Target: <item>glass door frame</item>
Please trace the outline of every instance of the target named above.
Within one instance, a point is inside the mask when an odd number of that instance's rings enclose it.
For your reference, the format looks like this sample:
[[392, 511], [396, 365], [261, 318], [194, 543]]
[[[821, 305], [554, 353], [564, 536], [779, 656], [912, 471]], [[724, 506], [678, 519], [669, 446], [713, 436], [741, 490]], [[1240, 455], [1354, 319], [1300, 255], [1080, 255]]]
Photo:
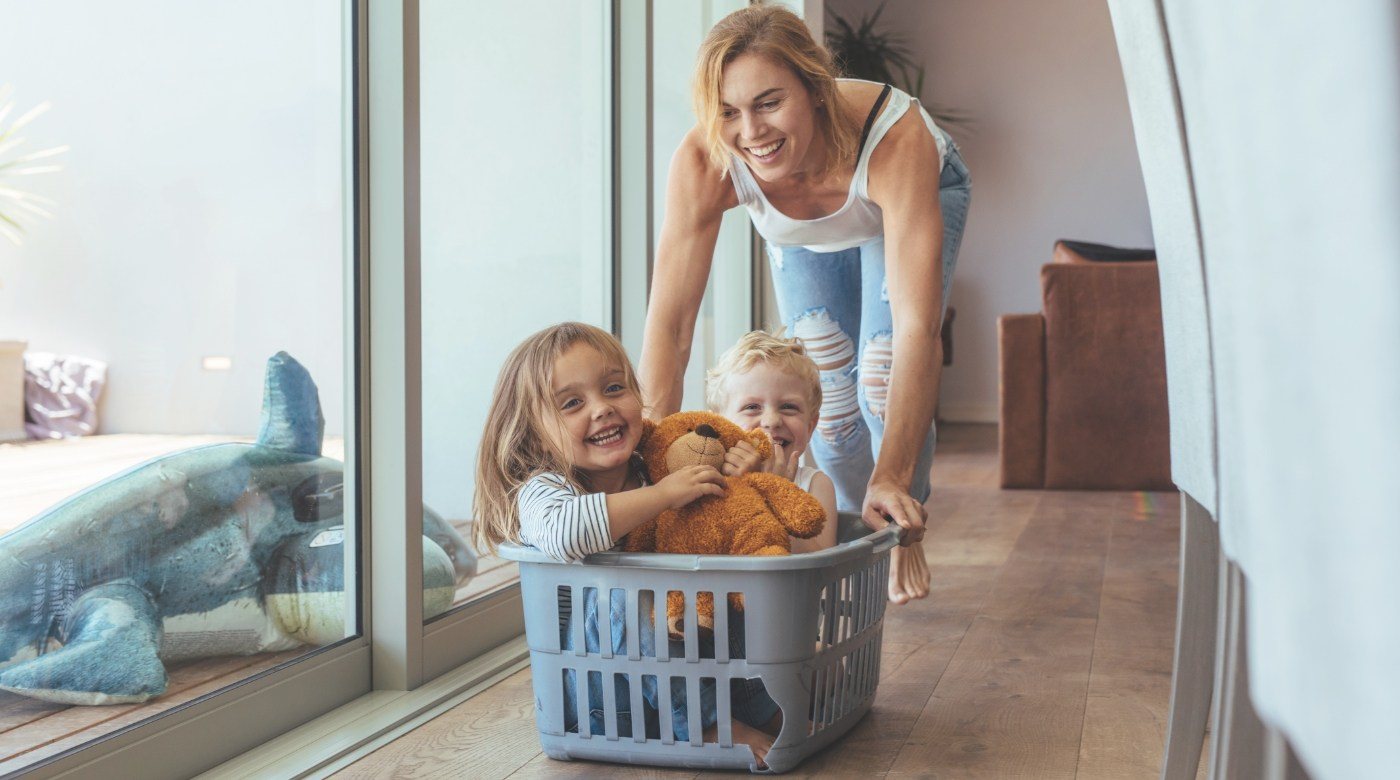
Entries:
[[[421, 208], [419, 127], [419, 0], [343, 0], [346, 194], [347, 273], [345, 283], [346, 391], [348, 459], [347, 517], [354, 517], [358, 533], [347, 535], [347, 571], [357, 568], [359, 594], [347, 606], [347, 622], [358, 622], [359, 633], [25, 769], [36, 778], [99, 772], [107, 776], [186, 777], [201, 773], [368, 694], [409, 691], [494, 649], [515, 643], [523, 659], [523, 614], [518, 584], [501, 589], [424, 624], [422, 617], [422, 543]], [[603, 284], [612, 329], [638, 357], [653, 259], [652, 38], [653, 0], [593, 0], [603, 5], [609, 77], [604, 85], [611, 142], [605, 150], [606, 225], [602, 233], [613, 277]], [[752, 286], [736, 293], [747, 312]], [[753, 277], [735, 273], [727, 281], [738, 287]]]

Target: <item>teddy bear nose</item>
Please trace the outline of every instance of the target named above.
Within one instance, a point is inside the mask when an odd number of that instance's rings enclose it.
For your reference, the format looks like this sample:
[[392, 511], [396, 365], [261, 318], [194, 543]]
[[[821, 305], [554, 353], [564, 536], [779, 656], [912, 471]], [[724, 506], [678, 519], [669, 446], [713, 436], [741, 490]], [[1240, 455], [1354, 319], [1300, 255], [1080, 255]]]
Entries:
[[718, 439], [720, 436], [716, 429], [708, 424], [701, 424], [695, 429], [695, 433], [707, 438]]

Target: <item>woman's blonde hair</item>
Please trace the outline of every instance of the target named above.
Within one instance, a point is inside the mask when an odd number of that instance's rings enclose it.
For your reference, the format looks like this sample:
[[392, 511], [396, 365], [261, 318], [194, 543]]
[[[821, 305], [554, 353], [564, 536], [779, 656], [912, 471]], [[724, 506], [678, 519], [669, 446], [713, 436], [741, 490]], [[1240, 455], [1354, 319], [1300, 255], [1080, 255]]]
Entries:
[[801, 379], [806, 384], [811, 414], [817, 414], [823, 401], [819, 369], [800, 340], [784, 338], [780, 330], [777, 334], [756, 330], [742, 336], [735, 345], [723, 354], [706, 376], [706, 401], [711, 411], [721, 413], [726, 403], [725, 380], [732, 375], [744, 373], [761, 364], [771, 366]]
[[826, 150], [825, 169], [816, 173], [823, 176], [854, 161], [859, 143], [859, 131], [846, 120], [844, 99], [840, 95], [835, 81], [838, 71], [829, 52], [814, 40], [802, 20], [791, 11], [780, 5], [750, 5], [723, 18], [709, 32], [700, 47], [692, 88], [695, 113], [704, 132], [710, 160], [723, 172], [730, 168], [730, 152], [723, 142], [721, 89], [724, 67], [742, 54], [754, 52], [790, 69], [804, 85], [816, 105], [817, 135], [824, 141]]
[[473, 543], [479, 554], [491, 554], [502, 541], [520, 542], [520, 525], [515, 493], [535, 475], [548, 472], [562, 475], [579, 490], [590, 490], [585, 477], [577, 472], [566, 445], [557, 435], [563, 422], [552, 394], [555, 362], [572, 347], [581, 343], [596, 349], [608, 363], [616, 363], [623, 370], [623, 384], [640, 400], [640, 386], [623, 347], [611, 333], [585, 323], [567, 322], [534, 333], [513, 350], [502, 367], [496, 383], [478, 454], [474, 502]]

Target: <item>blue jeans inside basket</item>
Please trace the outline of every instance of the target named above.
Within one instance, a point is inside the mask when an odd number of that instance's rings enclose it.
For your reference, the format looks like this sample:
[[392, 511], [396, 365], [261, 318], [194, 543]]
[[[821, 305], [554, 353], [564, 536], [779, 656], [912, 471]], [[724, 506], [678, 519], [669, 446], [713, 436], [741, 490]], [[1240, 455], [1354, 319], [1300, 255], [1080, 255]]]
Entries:
[[[778, 712], [779, 706], [767, 693], [760, 680], [735, 680], [736, 689], [731, 697], [731, 713], [735, 719], [756, 728], [768, 723]], [[688, 741], [687, 695], [684, 678], [672, 678], [671, 699], [673, 735], [677, 741]], [[588, 672], [589, 733], [603, 735], [605, 713], [601, 673]], [[583, 591], [585, 602], [585, 650], [590, 653], [600, 652], [599, 612], [596, 588], [586, 587]], [[617, 675], [615, 683], [619, 737], [632, 737], [631, 699], [628, 679]], [[620, 598], [611, 598], [609, 606], [612, 652], [626, 654], [625, 605]], [[644, 717], [648, 739], [659, 738], [659, 723], [654, 714], [659, 700], [654, 676], [642, 678], [642, 690], [649, 717]], [[566, 732], [578, 732], [576, 675], [569, 671], [564, 677], [565, 719]], [[717, 720], [716, 685], [707, 678], [700, 687], [702, 728], [713, 726]], [[643, 656], [655, 656], [655, 630], [650, 621], [654, 611], [650, 603], [641, 603], [640, 649]], [[744, 623], [742, 614], [729, 606], [730, 657], [744, 658]], [[573, 650], [568, 605], [561, 604], [561, 648]], [[700, 655], [713, 657], [713, 636], [701, 636]], [[671, 641], [670, 648], [671, 657], [685, 657], [683, 641]], [[640, 600], [647, 602], [649, 593], [645, 593]]]

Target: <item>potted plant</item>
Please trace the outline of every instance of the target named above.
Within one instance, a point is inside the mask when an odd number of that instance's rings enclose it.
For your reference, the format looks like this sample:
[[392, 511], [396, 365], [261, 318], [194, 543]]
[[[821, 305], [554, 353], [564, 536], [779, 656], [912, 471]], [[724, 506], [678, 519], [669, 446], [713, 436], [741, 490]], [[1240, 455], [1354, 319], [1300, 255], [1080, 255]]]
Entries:
[[[0, 234], [17, 246], [23, 242], [23, 221], [30, 217], [51, 217], [47, 207], [53, 204], [49, 200], [20, 188], [15, 179], [55, 171], [61, 168], [50, 160], [68, 149], [65, 145], [28, 152], [22, 148], [26, 140], [19, 132], [49, 108], [49, 103], [42, 103], [8, 121], [16, 106], [9, 85], [0, 86]], [[0, 339], [0, 441], [25, 438], [24, 417], [24, 371], [23, 354], [27, 344], [23, 340]]]
[[58, 171], [62, 167], [48, 160], [68, 150], [68, 146], [59, 146], [28, 152], [21, 149], [26, 139], [18, 133], [36, 118], [49, 109], [50, 104], [46, 102], [39, 104], [6, 124], [6, 120], [17, 105], [11, 97], [12, 87], [3, 84], [0, 88], [0, 234], [16, 245], [22, 244], [24, 228], [21, 220], [29, 216], [50, 217], [51, 213], [44, 206], [52, 206], [52, 201], [19, 188], [14, 180], [21, 177]]
[[925, 80], [925, 70], [922, 64], [915, 62], [905, 39], [896, 33], [879, 28], [879, 20], [885, 6], [882, 2], [874, 11], [853, 23], [827, 8], [830, 21], [825, 34], [827, 47], [847, 75], [856, 78], [892, 85], [919, 99], [935, 120], [942, 125], [966, 125], [968, 121], [965, 114], [933, 102], [925, 101], [922, 96]]

